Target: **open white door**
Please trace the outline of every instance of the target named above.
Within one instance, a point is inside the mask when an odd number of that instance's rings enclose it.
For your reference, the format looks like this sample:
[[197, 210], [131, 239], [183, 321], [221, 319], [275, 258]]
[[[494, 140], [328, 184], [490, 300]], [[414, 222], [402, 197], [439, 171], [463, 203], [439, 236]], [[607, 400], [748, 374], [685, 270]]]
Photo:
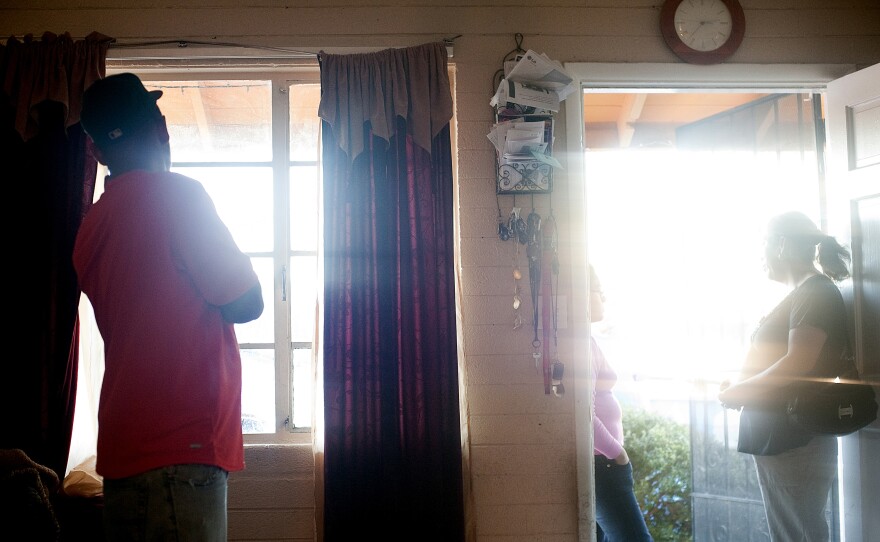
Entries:
[[[880, 383], [880, 63], [831, 82], [827, 85], [827, 108], [829, 229], [841, 239], [848, 239], [853, 253], [852, 305], [857, 359], [862, 377]], [[880, 534], [880, 517], [877, 507], [880, 495], [880, 421], [859, 432], [842, 439], [842, 500], [845, 542], [871, 542]]]

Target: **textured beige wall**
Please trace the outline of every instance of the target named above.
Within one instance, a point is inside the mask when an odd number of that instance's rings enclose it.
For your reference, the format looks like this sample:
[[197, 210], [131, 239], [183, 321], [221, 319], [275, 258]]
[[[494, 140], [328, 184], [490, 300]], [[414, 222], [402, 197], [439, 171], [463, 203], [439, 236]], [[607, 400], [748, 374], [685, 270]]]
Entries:
[[[527, 280], [523, 282], [525, 327], [512, 330], [512, 243], [502, 243], [496, 238], [497, 216], [492, 148], [486, 136], [493, 120], [488, 102], [494, 91], [492, 81], [503, 57], [514, 48], [514, 33], [524, 34], [524, 46], [563, 62], [680, 63], [666, 47], [657, 27], [662, 0], [464, 0], [451, 7], [438, 0], [331, 1], [227, 0], [6, 0], [0, 7], [0, 36], [68, 32], [76, 38], [97, 31], [125, 43], [160, 40], [229, 42], [310, 50], [409, 46], [456, 36], [453, 64], [456, 74], [457, 125], [456, 130], [461, 248], [463, 338], [470, 441], [470, 484], [473, 496], [472, 536], [481, 542], [571, 542], [577, 540], [578, 509], [575, 460], [574, 401], [571, 386], [563, 400], [544, 394], [542, 378], [532, 360]], [[880, 61], [880, 3], [876, 0], [742, 0], [746, 20], [745, 41], [729, 63], [778, 64], [832, 63], [870, 65]], [[233, 540], [311, 540], [313, 536], [314, 488], [309, 447], [281, 448], [248, 448], [248, 470], [232, 476], [230, 490], [230, 535]], [[584, 289], [572, 287], [572, 271], [583, 258], [580, 211], [568, 201], [567, 179], [558, 174], [553, 196], [535, 196], [535, 206], [546, 217], [551, 202], [560, 228], [560, 296], [567, 299], [567, 317], [560, 335], [562, 360], [568, 364], [583, 353]], [[564, 149], [564, 126], [557, 124], [557, 149]], [[513, 199], [504, 195], [501, 212], [508, 213]], [[521, 196], [516, 203], [529, 211], [531, 200]]]

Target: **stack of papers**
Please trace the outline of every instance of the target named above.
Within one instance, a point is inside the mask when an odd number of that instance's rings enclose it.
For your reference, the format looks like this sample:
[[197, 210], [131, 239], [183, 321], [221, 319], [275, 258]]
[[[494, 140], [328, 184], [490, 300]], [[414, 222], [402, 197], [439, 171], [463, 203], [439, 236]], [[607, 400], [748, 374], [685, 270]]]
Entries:
[[490, 103], [493, 107], [499, 106], [504, 107], [508, 104], [514, 104], [551, 112], [556, 112], [559, 110], [560, 102], [558, 95], [555, 91], [538, 87], [525, 83], [512, 81], [508, 79], [503, 79], [498, 88]]
[[553, 167], [561, 167], [560, 163], [554, 158], [548, 154], [548, 148], [552, 142], [548, 141], [550, 130], [547, 123], [551, 120], [527, 120], [520, 117], [495, 123], [487, 137], [493, 144], [501, 162], [538, 160]]
[[532, 150], [544, 153], [547, 147], [547, 143], [544, 139], [545, 121], [526, 121], [520, 118], [500, 122], [494, 125], [488, 136], [499, 155], [509, 158], [518, 156], [530, 158]]
[[504, 107], [508, 104], [512, 104], [555, 112], [559, 110], [559, 103], [576, 90], [573, 79], [565, 70], [560, 63], [529, 49], [513, 66], [505, 65], [505, 75], [490, 103], [493, 107]]

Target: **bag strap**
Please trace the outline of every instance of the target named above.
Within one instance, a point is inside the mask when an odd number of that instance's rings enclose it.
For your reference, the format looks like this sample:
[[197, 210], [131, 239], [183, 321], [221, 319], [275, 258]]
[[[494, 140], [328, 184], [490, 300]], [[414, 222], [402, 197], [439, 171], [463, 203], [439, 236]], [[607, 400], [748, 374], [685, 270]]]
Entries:
[[841, 370], [839, 372], [838, 376], [841, 378], [845, 378], [851, 380], [860, 380], [861, 377], [855, 362], [855, 356], [850, 344], [849, 337], [848, 336], [840, 357], [841, 362], [839, 366]]
[[857, 382], [861, 380], [861, 376], [856, 363], [854, 350], [852, 346], [854, 337], [850, 325], [849, 318], [845, 323], [845, 338], [843, 348], [841, 352], [838, 375], [839, 378]]

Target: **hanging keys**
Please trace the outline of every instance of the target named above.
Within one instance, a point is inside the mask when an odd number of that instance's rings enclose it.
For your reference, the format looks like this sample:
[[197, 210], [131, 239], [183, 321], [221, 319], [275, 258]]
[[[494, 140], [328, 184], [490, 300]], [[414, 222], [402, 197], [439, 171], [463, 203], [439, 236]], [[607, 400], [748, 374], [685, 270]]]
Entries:
[[521, 218], [517, 218], [515, 225], [515, 230], [518, 240], [520, 244], [527, 244], [529, 239], [528, 238], [528, 227], [525, 221]]
[[528, 243], [532, 245], [536, 245], [540, 244], [541, 216], [534, 211], [533, 211], [527, 216], [526, 238]]
[[498, 233], [500, 240], [505, 241], [510, 240], [510, 231], [507, 225], [502, 221], [501, 221], [499, 216], [498, 229]]
[[521, 207], [513, 207], [509, 217], [507, 226], [510, 237], [515, 237], [520, 244], [526, 244], [528, 241], [528, 226], [520, 215], [521, 211]]

